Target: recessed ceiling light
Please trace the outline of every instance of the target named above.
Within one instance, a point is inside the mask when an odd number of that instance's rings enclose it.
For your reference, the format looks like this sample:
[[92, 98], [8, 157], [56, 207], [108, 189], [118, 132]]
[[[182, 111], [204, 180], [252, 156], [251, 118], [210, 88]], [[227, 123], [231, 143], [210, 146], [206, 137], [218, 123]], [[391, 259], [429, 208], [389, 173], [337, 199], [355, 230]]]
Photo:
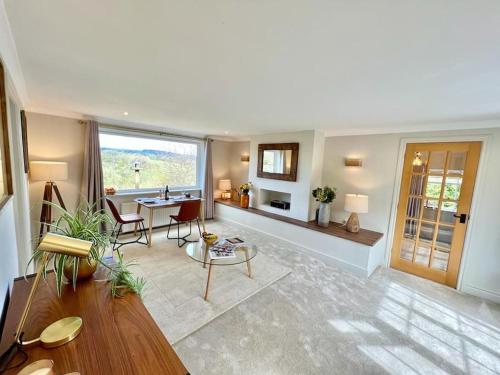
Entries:
[[123, 111], [123, 115], [128, 116], [129, 113], [125, 111], [124, 113]]

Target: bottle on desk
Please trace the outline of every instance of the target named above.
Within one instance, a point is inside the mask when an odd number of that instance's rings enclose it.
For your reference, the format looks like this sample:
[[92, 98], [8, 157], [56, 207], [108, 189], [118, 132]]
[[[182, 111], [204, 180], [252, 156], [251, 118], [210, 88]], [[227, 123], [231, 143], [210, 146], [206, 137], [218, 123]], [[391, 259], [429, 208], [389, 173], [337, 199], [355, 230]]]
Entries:
[[168, 200], [169, 199], [168, 195], [169, 191], [168, 185], [166, 185], [164, 197], [165, 200]]

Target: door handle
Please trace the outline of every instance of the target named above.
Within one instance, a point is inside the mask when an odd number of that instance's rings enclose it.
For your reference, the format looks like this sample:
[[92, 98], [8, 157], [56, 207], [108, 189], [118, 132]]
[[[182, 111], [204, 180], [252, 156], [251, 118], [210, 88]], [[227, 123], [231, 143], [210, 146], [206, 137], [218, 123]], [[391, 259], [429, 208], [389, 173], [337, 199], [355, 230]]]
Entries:
[[468, 219], [468, 215], [466, 214], [456, 214], [452, 215], [456, 218], [459, 218], [459, 222], [462, 223], [466, 223], [467, 219]]

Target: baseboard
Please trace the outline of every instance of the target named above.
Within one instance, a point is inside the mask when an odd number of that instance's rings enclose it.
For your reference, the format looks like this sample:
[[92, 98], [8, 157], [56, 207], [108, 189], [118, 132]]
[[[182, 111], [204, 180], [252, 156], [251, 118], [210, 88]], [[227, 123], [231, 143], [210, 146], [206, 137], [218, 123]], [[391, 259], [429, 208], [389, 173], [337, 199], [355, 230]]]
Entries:
[[367, 278], [368, 276], [366, 270], [358, 266], [344, 261], [335, 257], [326, 255], [314, 249], [310, 248], [298, 243], [292, 241], [286, 238], [280, 236], [273, 233], [267, 232], [227, 218], [221, 217], [217, 217], [216, 220], [229, 223], [238, 225], [270, 236], [276, 238], [294, 245], [298, 247], [301, 252], [308, 255], [312, 255], [324, 261], [340, 268], [351, 272], [360, 277]]
[[479, 288], [469, 285], [465, 284], [461, 289], [462, 292], [486, 299], [500, 304], [500, 294]]

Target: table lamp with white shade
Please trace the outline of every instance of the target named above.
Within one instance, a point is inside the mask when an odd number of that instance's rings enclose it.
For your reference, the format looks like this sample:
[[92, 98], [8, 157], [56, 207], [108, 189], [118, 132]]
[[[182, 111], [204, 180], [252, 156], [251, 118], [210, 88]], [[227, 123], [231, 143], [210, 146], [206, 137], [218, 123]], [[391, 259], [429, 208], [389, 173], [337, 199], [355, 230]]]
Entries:
[[[55, 161], [32, 161], [30, 164], [30, 179], [33, 181], [45, 181], [45, 185], [43, 197], [43, 202], [48, 202], [52, 202], [52, 191], [54, 191], [61, 207], [65, 209], [65, 206], [61, 195], [56, 183], [56, 181], [65, 181], [68, 177], [68, 163]], [[40, 238], [42, 235], [46, 224], [48, 232], [49, 228], [52, 218], [52, 207], [45, 203], [43, 203], [40, 219], [41, 226], [40, 227]]]
[[229, 179], [221, 179], [223, 180], [219, 180], [219, 190], [222, 190], [221, 197], [223, 199], [230, 199], [231, 197], [231, 187], [232, 189], [231, 180]]
[[346, 231], [354, 233], [358, 233], [360, 229], [358, 214], [361, 213], [368, 213], [368, 196], [359, 194], [345, 194], [345, 201], [344, 210], [351, 213], [351, 214], [346, 224]]

